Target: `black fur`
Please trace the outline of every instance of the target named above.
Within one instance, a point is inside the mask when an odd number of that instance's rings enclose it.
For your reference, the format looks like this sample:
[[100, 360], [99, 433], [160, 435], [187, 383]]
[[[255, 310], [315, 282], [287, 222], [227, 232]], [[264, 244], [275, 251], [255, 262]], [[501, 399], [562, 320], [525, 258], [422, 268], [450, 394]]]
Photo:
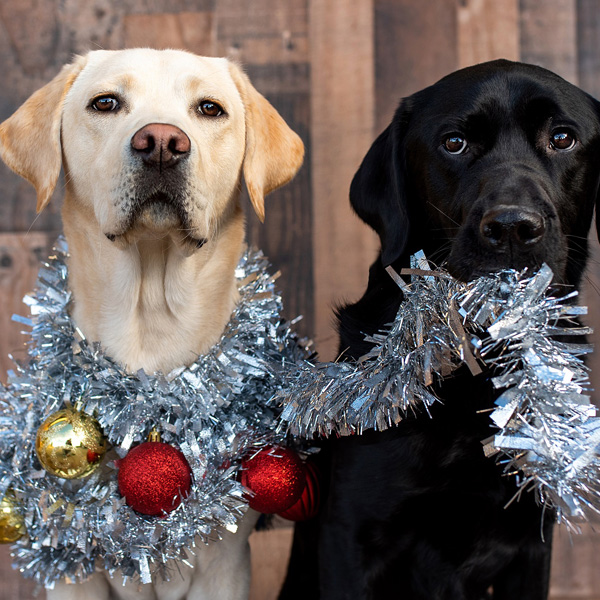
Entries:
[[[403, 101], [392, 122], [371, 147], [353, 181], [350, 195], [353, 208], [381, 236], [381, 257], [370, 269], [368, 288], [360, 300], [339, 310], [340, 351], [348, 358], [357, 358], [369, 349], [363, 335], [382, 329], [393, 319], [403, 297], [383, 267], [390, 263], [398, 270], [407, 264], [411, 253], [423, 247], [428, 258], [464, 280], [501, 268], [538, 267], [544, 260], [554, 269], [556, 282], [579, 286], [587, 256], [587, 236], [598, 194], [600, 158], [600, 110], [597, 101], [548, 70], [503, 60], [461, 70]], [[553, 517], [537, 504], [535, 494], [529, 492], [507, 507], [516, 490], [514, 478], [502, 476], [502, 468], [483, 455], [481, 441], [492, 434], [488, 410], [495, 400], [487, 377], [460, 372], [440, 386], [444, 404], [433, 408], [431, 417], [408, 418], [393, 430], [326, 440], [321, 458], [329, 487], [320, 518], [297, 527], [290, 569], [281, 598], [376, 600], [543, 600], [547, 599]], [[554, 150], [549, 139], [558, 131], [566, 131], [578, 141], [571, 150]], [[465, 154], [453, 155], [445, 151], [444, 140], [460, 134], [469, 144]]]

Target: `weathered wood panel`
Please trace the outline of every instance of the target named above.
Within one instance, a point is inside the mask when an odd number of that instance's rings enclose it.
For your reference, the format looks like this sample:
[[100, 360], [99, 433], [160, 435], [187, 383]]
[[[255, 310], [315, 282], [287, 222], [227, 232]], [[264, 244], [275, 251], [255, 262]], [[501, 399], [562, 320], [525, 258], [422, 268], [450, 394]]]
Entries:
[[246, 64], [304, 63], [308, 58], [308, 0], [289, 0], [280, 3], [269, 0], [260, 0], [239, 2], [238, 0], [219, 0], [216, 6], [217, 24], [217, 54], [232, 57]]
[[576, 29], [579, 85], [585, 90], [600, 100], [600, 2], [596, 0], [577, 0], [577, 24]]
[[310, 92], [310, 71], [308, 49], [308, 0], [293, 0], [283, 3], [275, 3], [271, 0], [261, 0], [241, 2], [234, 0], [221, 0], [215, 7], [216, 54], [227, 56], [242, 63], [256, 88], [275, 106], [282, 116], [305, 142], [306, 154], [303, 167], [292, 182], [266, 197], [266, 221], [262, 225], [253, 213], [249, 202], [245, 201], [247, 220], [247, 237], [250, 243], [260, 247], [282, 273], [279, 283], [283, 292], [285, 315], [289, 318], [304, 315], [297, 328], [302, 335], [314, 336], [314, 295], [311, 185]]
[[41, 262], [48, 254], [56, 235], [42, 232], [32, 232], [28, 234], [0, 234], [0, 317], [2, 321], [0, 328], [0, 380], [6, 382], [6, 371], [14, 366], [7, 355], [11, 354], [17, 359], [24, 359], [26, 355], [25, 342], [27, 338], [21, 333], [23, 326], [10, 320], [13, 314], [28, 315], [28, 309], [22, 302], [23, 296], [32, 290]]
[[375, 0], [375, 40], [376, 114], [376, 130], [381, 131], [387, 126], [400, 99], [429, 85], [458, 67], [457, 26], [457, 3], [453, 0], [430, 0], [426, 3], [410, 0]]
[[582, 532], [572, 537], [565, 527], [557, 527], [555, 533], [553, 551], [551, 600], [568, 599], [566, 598], [593, 600], [600, 598], [600, 570], [599, 566], [600, 546], [600, 537], [597, 531], [599, 521], [592, 524], [586, 524], [582, 526]]
[[462, 68], [474, 64], [499, 58], [503, 58], [511, 60], [519, 60], [520, 52], [519, 19], [519, 0], [504, 0], [500, 3], [496, 0], [463, 0], [459, 2], [457, 15], [458, 27], [458, 66]]
[[216, 44], [214, 24], [214, 14], [210, 12], [191, 12], [161, 14], [157, 15], [139, 14], [126, 15], [123, 20], [123, 34], [124, 40], [123, 47], [132, 48], [147, 46], [150, 39], [153, 48], [160, 49], [183, 49], [201, 55], [213, 55]]
[[2, 584], [0, 588], [0, 600], [30, 600], [37, 598], [44, 600], [45, 596], [44, 592], [40, 593], [37, 587], [31, 580], [23, 578], [16, 572], [11, 569], [11, 565], [10, 546], [0, 546], [0, 569]]
[[576, 0], [520, 0], [521, 14], [520, 29], [521, 59], [525, 62], [536, 64], [552, 70], [574, 84], [578, 83], [577, 52], [577, 33]]
[[337, 340], [332, 324], [332, 309], [336, 302], [358, 298], [366, 286], [368, 266], [375, 258], [377, 245], [374, 235], [352, 214], [348, 201], [348, 192], [351, 179], [373, 139], [375, 95], [374, 91], [373, 20], [373, 5], [371, 0], [312, 0], [310, 7], [311, 121], [313, 236], [315, 264], [315, 336], [318, 350], [323, 358], [334, 358], [337, 348]]

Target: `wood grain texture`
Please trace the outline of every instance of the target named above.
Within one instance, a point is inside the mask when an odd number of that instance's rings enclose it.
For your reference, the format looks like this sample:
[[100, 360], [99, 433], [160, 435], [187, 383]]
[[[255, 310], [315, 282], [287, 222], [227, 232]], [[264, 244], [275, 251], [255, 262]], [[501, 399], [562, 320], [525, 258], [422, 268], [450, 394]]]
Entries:
[[583, 524], [581, 534], [571, 536], [564, 526], [556, 528], [554, 539], [552, 569], [551, 599], [566, 598], [589, 598], [595, 600], [600, 597], [600, 571], [598, 564], [600, 553], [600, 536], [593, 530], [599, 526], [600, 520], [590, 524]]
[[457, 20], [458, 26], [458, 64], [460, 68], [474, 64], [499, 58], [505, 58], [511, 60], [519, 60], [520, 53], [519, 24], [519, 0], [504, 0], [500, 3], [496, 0], [464, 0], [458, 4]]
[[158, 49], [182, 49], [201, 55], [213, 55], [216, 43], [212, 12], [185, 12], [178, 13], [156, 14], [140, 14], [126, 15], [123, 20], [124, 32], [124, 47], [130, 48], [143, 47], [151, 43], [152, 47]]
[[16, 314], [28, 316], [29, 312], [27, 307], [22, 302], [23, 297], [33, 289], [41, 261], [47, 256], [56, 237], [56, 233], [33, 232], [29, 234], [0, 234], [0, 332], [0, 380], [6, 382], [6, 371], [14, 366], [7, 355], [12, 354], [18, 359], [24, 359], [26, 355], [25, 343], [28, 338], [21, 333], [25, 326], [11, 321], [11, 315]]
[[[311, 203], [311, 152], [309, 128], [310, 103], [308, 89], [294, 93], [267, 93], [267, 97], [285, 119], [304, 141], [306, 152], [304, 165], [293, 181], [269, 195], [265, 201], [266, 217], [264, 223], [260, 223], [253, 211], [244, 188], [248, 241], [263, 251], [269, 257], [274, 269], [282, 272], [277, 286], [282, 292], [284, 303], [284, 316], [290, 320], [302, 314], [302, 319], [295, 328], [300, 335], [312, 337], [315, 331], [314, 310], [314, 253], [311, 233], [313, 224], [313, 207]], [[260, 80], [263, 75], [254, 77], [255, 67], [250, 65], [247, 70], [253, 81]], [[269, 89], [268, 83], [259, 89]]]
[[299, 334], [306, 336], [314, 336], [314, 315], [313, 296], [314, 286], [312, 229], [313, 219], [311, 199], [310, 78], [308, 47], [308, 0], [300, 0], [278, 3], [268, 0], [245, 1], [233, 0], [221, 0], [215, 8], [216, 53], [241, 62], [255, 87], [271, 102], [293, 130], [299, 134], [305, 145], [306, 153], [303, 167], [291, 183], [274, 192], [265, 199], [266, 217], [264, 225], [258, 221], [243, 190], [247, 222], [247, 238], [250, 243], [262, 249], [270, 259], [275, 270], [281, 270], [282, 274], [279, 284], [284, 300], [284, 314], [287, 318], [304, 317], [297, 327]]
[[413, 0], [375, 0], [375, 28], [376, 130], [381, 131], [386, 127], [402, 97], [409, 95], [431, 84], [458, 67], [457, 18], [457, 5], [455, 1], [441, 0], [429, 0], [427, 4]]
[[45, 593], [39, 589], [35, 583], [28, 579], [21, 577], [19, 573], [15, 571], [11, 568], [12, 559], [10, 555], [10, 546], [0, 545], [0, 579], [3, 583], [0, 587], [0, 600], [45, 600]]
[[600, 2], [596, 0], [577, 0], [577, 23], [576, 27], [577, 33], [577, 48], [579, 85], [585, 90], [596, 98], [600, 100]]
[[577, 31], [576, 0], [520, 0], [521, 13], [520, 26], [521, 59], [525, 62], [540, 65], [553, 71], [574, 84], [578, 84], [577, 51]]
[[276, 2], [270, 0], [241, 1], [237, 0], [219, 0], [216, 7], [217, 23], [217, 53], [238, 60], [243, 64], [254, 65], [271, 65], [285, 63], [305, 63], [308, 59], [308, 0], [288, 0], [284, 2]]
[[377, 242], [373, 233], [352, 213], [348, 201], [348, 190], [353, 175], [373, 140], [374, 132], [374, 104], [373, 5], [371, 0], [313, 0], [310, 5], [311, 121], [313, 240], [315, 263], [315, 342], [322, 358], [333, 359], [337, 352], [337, 337], [332, 325], [332, 306], [344, 300], [357, 300], [366, 286], [368, 266], [376, 258]]

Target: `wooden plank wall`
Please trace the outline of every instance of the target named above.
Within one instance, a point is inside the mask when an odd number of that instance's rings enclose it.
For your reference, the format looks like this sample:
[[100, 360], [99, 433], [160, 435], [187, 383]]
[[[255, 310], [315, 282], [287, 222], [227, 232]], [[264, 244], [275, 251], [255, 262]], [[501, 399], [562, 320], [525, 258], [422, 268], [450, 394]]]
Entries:
[[[265, 94], [302, 137], [308, 150], [305, 165], [295, 181], [267, 199], [267, 220], [263, 227], [248, 210], [248, 239], [263, 248], [283, 275], [281, 279], [288, 317], [304, 314], [301, 332], [312, 336], [323, 357], [334, 358], [336, 345], [331, 308], [340, 301], [355, 299], [365, 286], [368, 266], [377, 253], [375, 236], [353, 216], [346, 198], [351, 177], [376, 134], [386, 126], [400, 98], [427, 85], [456, 68], [498, 57], [536, 63], [553, 70], [600, 98], [600, 0], [321, 0], [173, 0], [167, 4], [158, 0], [1, 0], [0, 13], [0, 121], [10, 114], [29, 94], [52, 77], [72, 55], [92, 49], [142, 46], [184, 48], [202, 54], [230, 56], [242, 62], [258, 89]], [[0, 164], [0, 374], [8, 367], [7, 352], [22, 353], [23, 339], [9, 315], [22, 310], [19, 300], [34, 280], [37, 263], [60, 229], [60, 188], [46, 212], [35, 216], [33, 190]], [[600, 600], [599, 537], [588, 528], [571, 542], [562, 528], [556, 535], [552, 599]], [[252, 600], [273, 599], [284, 569], [290, 533], [286, 528], [253, 536], [254, 579]], [[7, 570], [7, 548], [2, 548], [0, 600], [31, 598], [32, 587]], [[585, 297], [593, 312], [589, 320], [600, 328], [598, 301], [600, 252], [595, 253]], [[600, 388], [600, 366], [592, 377]]]

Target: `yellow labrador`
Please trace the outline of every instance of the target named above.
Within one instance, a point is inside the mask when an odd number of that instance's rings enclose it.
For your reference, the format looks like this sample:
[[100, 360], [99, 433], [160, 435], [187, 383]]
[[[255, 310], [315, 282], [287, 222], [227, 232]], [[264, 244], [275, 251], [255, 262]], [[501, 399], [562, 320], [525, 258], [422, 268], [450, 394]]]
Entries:
[[[73, 318], [88, 339], [100, 342], [108, 354], [131, 370], [166, 371], [190, 363], [219, 339], [237, 299], [234, 271], [244, 245], [244, 219], [239, 197], [242, 171], [255, 213], [264, 220], [264, 195], [289, 181], [301, 166], [304, 148], [300, 138], [292, 132], [274, 108], [257, 92], [239, 68], [225, 59], [200, 57], [183, 51], [137, 49], [118, 51], [96, 51], [77, 58], [44, 87], [36, 92], [0, 128], [0, 154], [8, 166], [36, 186], [38, 212], [48, 204], [63, 166], [67, 184], [62, 217], [70, 251], [70, 285], [74, 296]], [[60, 582], [47, 596], [52, 599], [86, 599], [235, 600], [247, 598], [249, 583], [249, 550], [247, 540], [257, 515], [250, 510], [236, 534], [196, 551], [194, 570], [182, 569], [183, 578], [141, 587], [112, 580], [99, 573], [80, 586]]]

